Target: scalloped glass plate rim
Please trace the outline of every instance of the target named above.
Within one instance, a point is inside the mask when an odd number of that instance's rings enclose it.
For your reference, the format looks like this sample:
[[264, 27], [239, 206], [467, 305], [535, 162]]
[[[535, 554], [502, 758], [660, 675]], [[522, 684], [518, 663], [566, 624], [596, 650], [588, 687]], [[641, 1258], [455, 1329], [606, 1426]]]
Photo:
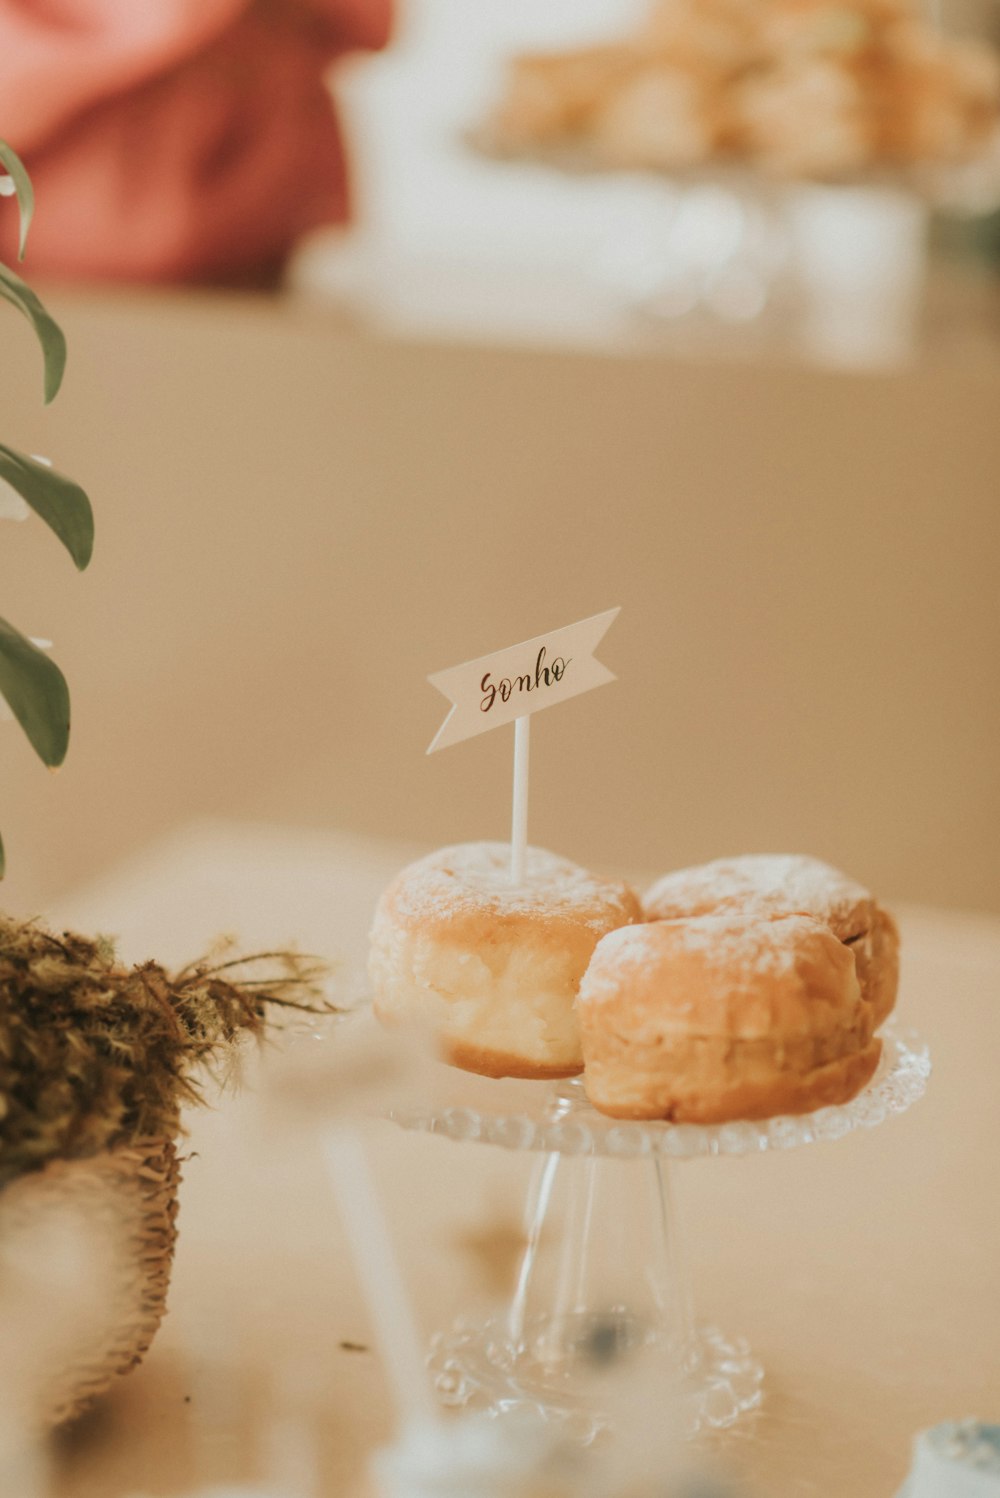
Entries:
[[[616, 1120], [600, 1113], [587, 1103], [579, 1079], [555, 1084], [533, 1083], [526, 1085], [539, 1089], [537, 1110], [523, 1106], [523, 1082], [507, 1108], [495, 1106], [503, 1100], [495, 1093], [492, 1107], [456, 1104], [389, 1110], [389, 1119], [408, 1130], [438, 1134], [453, 1140], [487, 1143], [510, 1149], [630, 1158], [648, 1156], [684, 1159], [708, 1155], [744, 1155], [840, 1138], [856, 1129], [876, 1126], [890, 1115], [903, 1112], [923, 1095], [931, 1069], [928, 1047], [918, 1034], [889, 1025], [883, 1031], [883, 1054], [873, 1080], [851, 1101], [800, 1115], [780, 1115], [760, 1121], [739, 1120], [716, 1125], [676, 1124], [667, 1122]], [[490, 1082], [490, 1087], [503, 1090], [504, 1082]]]

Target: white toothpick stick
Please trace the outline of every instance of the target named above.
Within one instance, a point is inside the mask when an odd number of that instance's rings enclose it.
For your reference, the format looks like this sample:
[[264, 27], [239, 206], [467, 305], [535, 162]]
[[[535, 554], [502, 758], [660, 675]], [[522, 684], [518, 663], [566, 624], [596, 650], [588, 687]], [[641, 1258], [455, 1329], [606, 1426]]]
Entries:
[[512, 885], [520, 885], [524, 880], [527, 839], [529, 769], [529, 739], [530, 717], [526, 715], [515, 719], [512, 822], [510, 876]]
[[325, 1156], [354, 1259], [402, 1423], [413, 1421], [436, 1421], [440, 1416], [430, 1389], [422, 1344], [413, 1319], [411, 1306], [393, 1253], [391, 1240], [359, 1133], [353, 1127], [342, 1125], [327, 1131], [324, 1141]]

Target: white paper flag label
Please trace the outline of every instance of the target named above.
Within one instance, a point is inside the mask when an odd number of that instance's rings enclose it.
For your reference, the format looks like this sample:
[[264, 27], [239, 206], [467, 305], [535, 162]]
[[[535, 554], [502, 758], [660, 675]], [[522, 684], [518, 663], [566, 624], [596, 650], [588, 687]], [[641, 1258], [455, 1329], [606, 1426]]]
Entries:
[[452, 702], [452, 709], [428, 749], [428, 754], [564, 701], [616, 679], [613, 673], [594, 658], [594, 651], [621, 609], [616, 608], [506, 649], [428, 676], [428, 680]]

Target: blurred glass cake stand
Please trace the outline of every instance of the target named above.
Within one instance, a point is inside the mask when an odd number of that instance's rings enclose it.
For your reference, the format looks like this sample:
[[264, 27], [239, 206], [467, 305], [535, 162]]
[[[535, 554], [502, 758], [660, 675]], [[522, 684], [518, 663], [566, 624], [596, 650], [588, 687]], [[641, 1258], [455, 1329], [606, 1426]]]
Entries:
[[727, 1427], [761, 1403], [763, 1371], [744, 1341], [697, 1323], [689, 1292], [671, 1187], [673, 1162], [713, 1155], [748, 1155], [839, 1139], [857, 1129], [874, 1127], [921, 1098], [931, 1069], [927, 1047], [916, 1034], [887, 1026], [880, 1065], [869, 1085], [852, 1102], [802, 1115], [709, 1126], [614, 1120], [590, 1107], [580, 1079], [550, 1083], [492, 1080], [436, 1065], [427, 1101], [389, 1111], [399, 1126], [452, 1139], [541, 1153], [527, 1201], [525, 1249], [513, 1298], [506, 1310], [484, 1322], [461, 1321], [434, 1338], [429, 1361], [442, 1402], [500, 1411], [528, 1407], [588, 1440], [614, 1419], [593, 1403], [596, 1374], [628, 1353], [654, 1359], [668, 1386], [684, 1434]]
[[519, 147], [482, 125], [464, 132], [463, 143], [478, 158], [512, 170], [545, 169], [563, 183], [576, 179], [582, 192], [601, 194], [604, 228], [582, 235], [574, 263], [582, 266], [598, 299], [618, 308], [639, 345], [668, 339], [673, 346], [762, 356], [795, 350], [812, 362], [850, 367], [893, 366], [910, 359], [919, 343], [927, 301], [931, 212], [972, 220], [1000, 208], [1000, 130], [995, 131], [967, 160], [954, 163], [912, 162], [817, 176], [783, 176], [721, 153], [689, 166], [625, 165], [605, 158], [585, 141]]

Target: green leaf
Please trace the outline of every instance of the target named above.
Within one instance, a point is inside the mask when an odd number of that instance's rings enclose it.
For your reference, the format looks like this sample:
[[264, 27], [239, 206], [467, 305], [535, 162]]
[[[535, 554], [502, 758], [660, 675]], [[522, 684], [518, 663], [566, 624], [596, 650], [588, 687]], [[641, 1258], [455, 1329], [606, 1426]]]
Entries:
[[0, 296], [22, 311], [32, 324], [40, 343], [44, 359], [44, 386], [46, 403], [50, 402], [59, 391], [66, 363], [66, 343], [62, 331], [35, 294], [10, 268], [0, 263]]
[[54, 768], [62, 763], [67, 752], [70, 721], [69, 693], [65, 678], [55, 662], [4, 620], [0, 618], [0, 690], [38, 755], [47, 766]]
[[91, 559], [94, 539], [94, 520], [90, 501], [84, 490], [73, 481], [34, 458], [16, 451], [0, 443], [0, 476], [23, 498], [64, 544], [78, 569], [84, 570]]
[[[19, 241], [19, 260], [23, 260], [28, 233], [34, 211], [34, 193], [27, 171], [19, 157], [9, 144], [0, 139], [0, 162], [13, 180], [19, 209], [20, 228]], [[2, 864], [0, 864], [0, 877], [2, 877]]]

